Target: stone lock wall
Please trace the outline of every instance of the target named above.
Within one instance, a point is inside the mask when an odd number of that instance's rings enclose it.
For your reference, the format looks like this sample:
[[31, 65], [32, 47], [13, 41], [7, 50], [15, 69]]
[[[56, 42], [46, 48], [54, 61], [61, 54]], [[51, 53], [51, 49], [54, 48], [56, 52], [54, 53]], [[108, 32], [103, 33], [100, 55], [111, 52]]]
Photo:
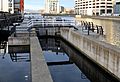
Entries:
[[78, 49], [84, 53], [88, 57], [97, 63], [110, 73], [119, 79], [120, 79], [120, 49], [117, 47], [113, 45], [103, 42], [97, 40], [89, 36], [85, 36], [79, 33], [78, 33], [71, 29], [67, 29], [63, 28], [65, 29], [61, 29], [61, 36], [73, 45]]

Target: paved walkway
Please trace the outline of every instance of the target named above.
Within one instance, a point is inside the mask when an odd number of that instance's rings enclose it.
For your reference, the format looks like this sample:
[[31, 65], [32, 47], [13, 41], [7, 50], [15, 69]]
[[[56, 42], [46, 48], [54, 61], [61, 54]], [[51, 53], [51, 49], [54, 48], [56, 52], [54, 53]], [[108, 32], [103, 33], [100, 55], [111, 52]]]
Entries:
[[95, 32], [89, 31], [89, 36], [88, 34], [88, 30], [82, 30], [82, 26], [78, 25], [80, 26], [77, 26], [78, 30], [74, 30], [77, 32], [83, 35], [90, 37], [92, 37], [101, 41], [105, 41], [105, 35], [103, 35], [97, 34], [96, 30]]

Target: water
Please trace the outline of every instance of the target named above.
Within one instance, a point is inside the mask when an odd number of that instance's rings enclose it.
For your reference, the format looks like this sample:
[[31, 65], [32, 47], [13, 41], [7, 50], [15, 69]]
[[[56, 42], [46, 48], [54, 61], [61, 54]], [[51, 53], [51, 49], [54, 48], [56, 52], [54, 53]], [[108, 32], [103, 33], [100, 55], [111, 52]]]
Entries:
[[96, 25], [98, 25], [103, 26], [105, 37], [105, 42], [109, 43], [113, 45], [115, 45], [119, 47], [120, 47], [120, 36], [119, 38], [120, 34], [120, 21], [104, 20], [98, 19], [85, 18], [81, 18], [78, 20], [82, 21], [80, 20], [85, 21], [92, 22]]
[[[48, 39], [40, 39], [40, 42], [42, 47], [44, 51], [44, 56], [48, 65], [50, 72], [52, 76], [54, 82], [90, 82], [88, 78], [84, 75], [85, 74], [80, 71], [82, 70], [78, 70], [80, 69], [71, 61], [67, 55], [61, 48], [59, 44], [59, 40], [55, 39], [57, 40], [50, 38], [46, 38]], [[48, 43], [45, 43], [46, 42]]]
[[[0, 82], [31, 82], [30, 66], [30, 54], [29, 52], [23, 52], [20, 50], [19, 49], [19, 48], [23, 48], [25, 50], [23, 51], [27, 50], [23, 47], [21, 45], [20, 47], [16, 47], [16, 49], [19, 51], [14, 51], [15, 46], [12, 50], [12, 46], [10, 47], [7, 46], [7, 45], [7, 41], [6, 44], [4, 44], [6, 47], [4, 47], [0, 49], [1, 53], [0, 51]], [[1, 47], [3, 44], [1, 45], [0, 46]]]
[[73, 46], [69, 44], [64, 41], [57, 38], [58, 39], [52, 38], [39, 38], [40, 42], [42, 49], [43, 49], [45, 58], [48, 65], [48, 67], [52, 76], [54, 82], [120, 82], [117, 80], [105, 71], [100, 67], [93, 62], [85, 56], [80, 52], [76, 50]]

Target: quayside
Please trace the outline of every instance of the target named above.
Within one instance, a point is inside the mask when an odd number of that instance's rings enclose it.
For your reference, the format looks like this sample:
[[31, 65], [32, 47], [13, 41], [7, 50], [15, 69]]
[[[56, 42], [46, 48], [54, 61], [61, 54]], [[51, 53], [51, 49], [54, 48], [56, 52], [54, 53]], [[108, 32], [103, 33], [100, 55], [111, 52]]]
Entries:
[[40, 36], [39, 38], [40, 44], [42, 48], [46, 62], [50, 71], [52, 78], [54, 82], [119, 82], [118, 80], [113, 77], [104, 70], [89, 59], [86, 56], [76, 49], [70, 44], [64, 40], [59, 37], [55, 38], [57, 37], [47, 37], [43, 36], [45, 37]]

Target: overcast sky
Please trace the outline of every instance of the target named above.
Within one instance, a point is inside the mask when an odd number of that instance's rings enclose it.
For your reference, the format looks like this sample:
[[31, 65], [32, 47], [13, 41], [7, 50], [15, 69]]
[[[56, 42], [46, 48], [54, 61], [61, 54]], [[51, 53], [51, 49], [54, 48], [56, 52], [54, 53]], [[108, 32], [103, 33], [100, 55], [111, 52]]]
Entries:
[[[43, 9], [45, 4], [45, 0], [24, 0], [25, 8], [26, 9], [33, 9], [38, 10], [39, 9]], [[74, 0], [60, 0], [60, 6], [63, 6], [67, 8], [74, 8]]]

